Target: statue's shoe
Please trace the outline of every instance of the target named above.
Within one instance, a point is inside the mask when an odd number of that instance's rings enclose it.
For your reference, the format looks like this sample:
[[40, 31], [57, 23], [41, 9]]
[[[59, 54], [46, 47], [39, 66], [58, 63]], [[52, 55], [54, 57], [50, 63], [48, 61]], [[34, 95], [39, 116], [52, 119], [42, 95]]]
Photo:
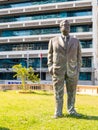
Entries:
[[75, 111], [70, 113], [69, 114], [69, 115], [77, 117], [80, 117], [83, 116]]
[[57, 119], [58, 118], [62, 118], [63, 116], [63, 114], [59, 115], [55, 115], [51, 118]]

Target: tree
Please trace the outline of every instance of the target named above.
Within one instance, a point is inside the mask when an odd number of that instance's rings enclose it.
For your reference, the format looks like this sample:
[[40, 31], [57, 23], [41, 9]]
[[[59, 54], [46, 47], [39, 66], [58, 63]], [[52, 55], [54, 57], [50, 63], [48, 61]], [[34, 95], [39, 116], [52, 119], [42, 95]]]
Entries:
[[15, 64], [12, 68], [14, 72], [15, 72], [17, 73], [13, 76], [16, 77], [17, 77], [21, 79], [22, 85], [22, 89], [25, 90], [26, 90], [26, 80], [33, 81], [31, 82], [35, 82], [39, 81], [38, 75], [35, 75], [34, 72], [33, 68], [31, 67], [28, 68], [24, 67], [20, 64], [16, 65]]
[[28, 80], [34, 82], [32, 83], [37, 82], [39, 82], [40, 79], [37, 77], [39, 76], [34, 74], [34, 69], [31, 67], [29, 67], [28, 70]]

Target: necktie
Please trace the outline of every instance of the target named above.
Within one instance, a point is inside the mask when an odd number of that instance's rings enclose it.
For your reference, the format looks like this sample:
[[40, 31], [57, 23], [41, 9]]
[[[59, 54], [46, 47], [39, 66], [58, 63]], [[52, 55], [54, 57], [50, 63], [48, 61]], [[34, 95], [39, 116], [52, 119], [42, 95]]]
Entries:
[[64, 37], [65, 48], [67, 49], [68, 45], [68, 37]]

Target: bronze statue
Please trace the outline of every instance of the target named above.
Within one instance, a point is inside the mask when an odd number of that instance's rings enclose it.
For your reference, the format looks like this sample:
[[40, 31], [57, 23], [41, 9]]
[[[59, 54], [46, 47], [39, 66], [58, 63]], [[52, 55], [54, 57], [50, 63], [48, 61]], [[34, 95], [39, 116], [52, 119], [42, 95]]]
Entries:
[[68, 112], [70, 115], [79, 116], [75, 109], [75, 103], [76, 89], [79, 73], [81, 65], [81, 48], [79, 42], [79, 40], [69, 35], [70, 29], [70, 24], [68, 20], [63, 20], [62, 22], [61, 20], [60, 27], [61, 35], [50, 39], [48, 49], [48, 67], [49, 71], [52, 76], [54, 92], [55, 96], [56, 106], [55, 111], [54, 118], [62, 117], [63, 102], [64, 90], [64, 80], [66, 80], [66, 84], [67, 100], [67, 108]]

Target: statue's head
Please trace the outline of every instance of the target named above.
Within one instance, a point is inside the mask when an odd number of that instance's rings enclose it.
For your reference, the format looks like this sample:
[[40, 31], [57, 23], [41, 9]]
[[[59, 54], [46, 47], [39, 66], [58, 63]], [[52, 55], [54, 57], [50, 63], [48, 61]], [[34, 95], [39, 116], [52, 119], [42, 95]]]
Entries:
[[60, 22], [60, 30], [62, 34], [66, 36], [69, 35], [70, 29], [70, 24], [68, 20], [64, 20]]

